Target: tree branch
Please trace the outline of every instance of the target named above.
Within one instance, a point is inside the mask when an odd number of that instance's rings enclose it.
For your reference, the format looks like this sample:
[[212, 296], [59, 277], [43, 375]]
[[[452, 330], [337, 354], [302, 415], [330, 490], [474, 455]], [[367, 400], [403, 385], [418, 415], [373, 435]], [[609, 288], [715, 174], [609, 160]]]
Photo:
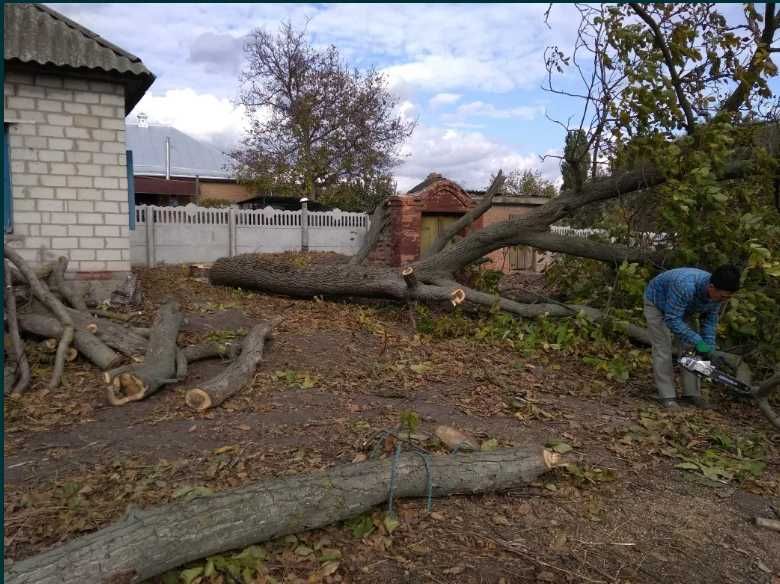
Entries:
[[775, 12], [775, 3], [766, 3], [765, 8], [764, 28], [757, 47], [750, 60], [750, 64], [733, 92], [723, 103], [718, 113], [735, 113], [748, 97], [751, 88], [757, 78], [758, 72], [771, 51], [771, 46], [778, 23]]
[[505, 177], [500, 168], [498, 173], [486, 193], [478, 204], [454, 223], [444, 229], [435, 240], [427, 251], [424, 258], [435, 254], [442, 250], [453, 237], [463, 229], [467, 227], [484, 214], [491, 206], [495, 195], [499, 193], [505, 181]]
[[672, 84], [675, 90], [679, 104], [684, 113], [686, 120], [686, 127], [689, 133], [693, 133], [695, 126], [695, 119], [690, 104], [687, 99], [670, 50], [664, 39], [663, 34], [658, 25], [644, 8], [641, 4], [630, 3], [629, 5], [648, 26], [652, 32], [657, 46], [661, 51], [670, 74]]

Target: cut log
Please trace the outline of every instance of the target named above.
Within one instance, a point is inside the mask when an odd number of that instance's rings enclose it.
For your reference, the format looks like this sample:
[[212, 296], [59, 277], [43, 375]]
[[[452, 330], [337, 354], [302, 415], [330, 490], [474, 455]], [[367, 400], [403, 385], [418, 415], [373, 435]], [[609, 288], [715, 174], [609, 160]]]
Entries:
[[51, 379], [48, 388], [53, 389], [59, 385], [62, 375], [67, 351], [74, 337], [74, 324], [65, 307], [37, 277], [34, 271], [18, 252], [7, 246], [4, 249], [4, 254], [19, 270], [26, 279], [35, 296], [53, 313], [62, 324], [63, 330], [58, 347]]
[[[110, 348], [94, 335], [82, 330], [76, 330], [74, 337], [74, 346], [83, 356], [102, 370], [109, 369], [116, 366], [121, 361], [121, 356]], [[44, 337], [59, 337], [62, 333], [62, 324], [52, 317], [39, 314], [19, 314], [19, 323], [23, 331]], [[49, 344], [50, 340], [44, 342]]]
[[239, 391], [253, 379], [258, 364], [262, 359], [265, 342], [271, 336], [272, 322], [264, 322], [255, 326], [243, 340], [240, 356], [221, 373], [200, 385], [187, 391], [185, 398], [187, 405], [196, 410], [201, 411], [217, 406]]
[[[105, 344], [128, 357], [137, 357], [143, 355], [148, 348], [149, 340], [124, 326], [107, 319], [95, 317], [88, 313], [65, 308], [77, 329], [92, 333]], [[48, 309], [36, 301], [31, 308], [32, 313], [52, 316]]]
[[201, 360], [218, 357], [223, 358], [232, 359], [236, 357], [241, 347], [239, 343], [229, 343], [206, 342], [196, 345], [192, 345], [184, 348], [182, 351], [188, 363]]
[[[365, 512], [387, 500], [394, 459], [389, 458], [339, 466], [327, 470], [262, 482], [243, 489], [227, 491], [129, 514], [121, 522], [6, 567], [5, 584], [97, 584], [117, 581], [137, 583], [194, 560], [283, 536], [323, 527]], [[418, 453], [401, 454], [394, 473], [395, 497], [426, 497], [430, 478], [433, 497], [509, 490], [530, 482], [560, 462], [559, 456], [539, 446], [431, 457], [427, 461], [431, 476], [426, 473], [426, 462]]]
[[83, 295], [78, 292], [72, 283], [65, 281], [65, 274], [68, 264], [68, 260], [65, 256], [60, 256], [54, 266], [48, 279], [50, 290], [59, 292], [72, 308], [81, 311], [86, 311], [87, 307]]
[[31, 372], [19, 331], [19, 325], [14, 291], [9, 263], [4, 261], [5, 303], [6, 312], [5, 317], [8, 327], [9, 352], [15, 364], [13, 375], [11, 382], [13, 394], [19, 394], [26, 390], [31, 380]]
[[151, 332], [143, 364], [134, 365], [130, 370], [120, 374], [108, 389], [108, 401], [113, 405], [120, 405], [145, 398], [154, 393], [165, 384], [175, 381], [176, 372], [177, 338], [183, 319], [176, 301], [167, 301], [161, 306]]

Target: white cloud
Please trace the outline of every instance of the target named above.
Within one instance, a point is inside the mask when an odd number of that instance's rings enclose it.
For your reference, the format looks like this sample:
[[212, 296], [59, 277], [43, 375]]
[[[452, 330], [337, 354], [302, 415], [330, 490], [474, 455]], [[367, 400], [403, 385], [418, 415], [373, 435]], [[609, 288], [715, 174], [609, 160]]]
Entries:
[[475, 101], [458, 107], [454, 115], [459, 118], [472, 117], [484, 117], [500, 119], [516, 118], [523, 120], [532, 120], [543, 114], [545, 110], [543, 106], [539, 105], [533, 106], [522, 106], [511, 108], [501, 109], [497, 108], [492, 104], [479, 101]]
[[157, 95], [153, 92], [147, 92], [128, 117], [133, 122], [137, 114], [142, 112], [147, 114], [149, 122], [172, 126], [196, 138], [201, 139], [226, 147], [235, 145], [243, 134], [246, 123], [244, 108], [233, 104], [230, 100], [212, 95], [199, 93], [189, 88], [166, 91], [163, 95]]
[[461, 97], [461, 95], [456, 93], [439, 93], [432, 97], [429, 101], [429, 105], [433, 108], [437, 108], [441, 106], [450, 105], [456, 103]]
[[466, 189], [481, 189], [487, 187], [491, 175], [499, 169], [503, 170], [505, 174], [513, 170], [539, 169], [547, 179], [558, 182], [560, 175], [557, 159], [548, 158], [543, 161], [534, 153], [522, 154], [509, 146], [492, 140], [481, 132], [473, 131], [463, 131], [452, 128], [435, 128], [419, 126], [403, 149], [404, 162], [395, 170], [394, 175], [400, 191], [407, 190], [422, 180], [431, 172], [437, 172], [457, 182]]

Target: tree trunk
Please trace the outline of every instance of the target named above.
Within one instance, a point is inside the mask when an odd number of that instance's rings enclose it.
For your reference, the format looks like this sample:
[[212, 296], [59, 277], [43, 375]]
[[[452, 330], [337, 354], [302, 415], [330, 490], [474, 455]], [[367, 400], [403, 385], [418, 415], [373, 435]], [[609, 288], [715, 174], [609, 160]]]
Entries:
[[[244, 489], [228, 491], [130, 514], [118, 523], [49, 551], [5, 567], [6, 584], [60, 584], [107, 583], [112, 581], [139, 582], [191, 561], [274, 538], [322, 527], [369, 510], [387, 499], [394, 459], [382, 459], [341, 466], [304, 475], [266, 481]], [[538, 447], [429, 457], [431, 493], [436, 497], [507, 490], [529, 482], [559, 463], [558, 455]], [[418, 453], [401, 454], [395, 472], [395, 497], [426, 497], [428, 484], [425, 461]]]
[[[102, 370], [109, 369], [116, 366], [121, 361], [121, 356], [115, 352], [94, 335], [83, 330], [75, 330], [73, 343], [78, 352]], [[62, 333], [62, 324], [52, 317], [39, 314], [20, 314], [19, 323], [22, 329], [30, 333], [43, 337], [60, 337]]]
[[158, 316], [153, 326], [143, 364], [131, 366], [132, 368], [116, 377], [108, 389], [107, 396], [111, 405], [120, 405], [145, 398], [157, 391], [163, 385], [176, 381], [177, 339], [183, 317], [175, 301], [167, 301], [160, 308]]
[[86, 311], [87, 307], [84, 298], [75, 288], [71, 283], [65, 280], [65, 273], [68, 263], [68, 259], [62, 256], [60, 256], [55, 264], [49, 277], [49, 285], [51, 289], [60, 293], [68, 302], [72, 308], [81, 311]]
[[[19, 333], [19, 322], [17, 313], [15, 293], [13, 287], [9, 263], [4, 260], [5, 300], [6, 312], [5, 316], [9, 330], [8, 339], [9, 343], [8, 352], [15, 364], [13, 375], [10, 379], [12, 386], [12, 393], [19, 394], [26, 390], [31, 380], [31, 373], [24, 346]], [[18, 374], [18, 381], [14, 382]]]
[[253, 379], [258, 364], [262, 359], [265, 343], [271, 335], [272, 323], [264, 322], [255, 326], [244, 339], [241, 346], [241, 355], [221, 373], [197, 387], [188, 390], [185, 397], [187, 405], [196, 410], [201, 411], [217, 406], [239, 391]]
[[[146, 351], [149, 343], [148, 339], [134, 332], [131, 327], [127, 327], [105, 319], [95, 317], [88, 313], [66, 308], [66, 312], [71, 318], [76, 328], [93, 334], [105, 344], [128, 357], [141, 357]], [[51, 316], [51, 312], [39, 303], [33, 303], [32, 313]]]
[[7, 246], [4, 249], [4, 254], [18, 269], [26, 279], [35, 296], [50, 309], [62, 324], [63, 330], [59, 343], [51, 380], [48, 387], [52, 389], [56, 388], [60, 383], [69, 346], [73, 339], [74, 333], [74, 325], [65, 307], [37, 277], [35, 272], [23, 258], [14, 250]]
[[359, 250], [350, 260], [350, 265], [357, 265], [362, 264], [379, 241], [381, 234], [389, 223], [390, 215], [387, 210], [386, 201], [382, 200], [377, 206], [372, 215], [371, 221], [369, 229]]

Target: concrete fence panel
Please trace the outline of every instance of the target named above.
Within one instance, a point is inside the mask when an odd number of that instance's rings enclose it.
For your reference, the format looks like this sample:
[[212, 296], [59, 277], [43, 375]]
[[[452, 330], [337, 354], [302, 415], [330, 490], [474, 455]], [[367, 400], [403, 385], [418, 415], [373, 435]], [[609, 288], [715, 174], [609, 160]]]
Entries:
[[210, 263], [221, 257], [245, 253], [273, 253], [305, 249], [324, 252], [329, 251], [350, 255], [358, 250], [369, 227], [369, 216], [364, 213], [351, 213], [338, 210], [323, 212], [309, 212], [304, 201], [302, 211], [287, 211], [270, 208], [251, 210], [202, 208], [192, 204], [182, 207], [136, 206], [136, 227], [131, 233], [131, 263], [135, 265], [147, 265], [187, 263]]

